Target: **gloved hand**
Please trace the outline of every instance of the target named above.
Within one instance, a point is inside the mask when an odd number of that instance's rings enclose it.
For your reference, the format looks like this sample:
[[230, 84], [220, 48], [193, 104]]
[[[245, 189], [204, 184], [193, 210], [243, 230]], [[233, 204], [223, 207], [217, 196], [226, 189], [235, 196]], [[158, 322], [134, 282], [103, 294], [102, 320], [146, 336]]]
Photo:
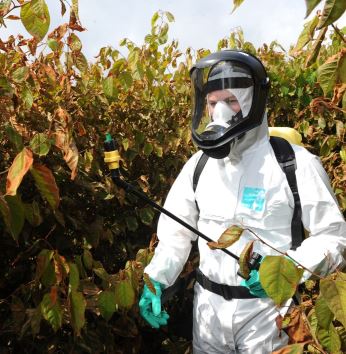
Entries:
[[141, 316], [154, 328], [158, 328], [163, 325], [167, 325], [167, 323], [169, 316], [165, 310], [161, 310], [161, 296], [164, 285], [152, 279], [150, 279], [156, 291], [156, 295], [148, 288], [145, 283], [142, 294], [139, 303], [139, 307]]
[[[251, 270], [249, 279], [245, 280], [245, 279], [242, 280], [240, 285], [243, 286], [247, 287], [250, 291], [251, 294], [260, 298], [264, 298], [268, 296], [262, 287], [259, 276], [258, 270], [252, 269], [254, 270]], [[261, 264], [264, 258], [264, 256], [261, 261]]]

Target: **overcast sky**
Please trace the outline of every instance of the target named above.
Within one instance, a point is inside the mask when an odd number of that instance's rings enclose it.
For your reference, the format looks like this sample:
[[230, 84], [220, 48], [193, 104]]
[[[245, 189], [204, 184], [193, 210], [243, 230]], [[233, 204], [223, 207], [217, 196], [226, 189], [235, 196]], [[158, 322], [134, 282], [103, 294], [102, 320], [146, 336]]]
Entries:
[[[204, 48], [212, 50], [216, 49], [218, 40], [228, 36], [233, 28], [240, 27], [244, 30], [245, 40], [252, 42], [257, 48], [264, 43], [268, 44], [276, 39], [285, 49], [289, 49], [290, 44], [294, 44], [303, 28], [306, 9], [304, 0], [244, 0], [243, 4], [232, 14], [233, 0], [100, 0], [96, 1], [88, 0], [79, 0], [80, 23], [88, 30], [79, 34], [83, 44], [83, 52], [90, 61], [97, 55], [100, 48], [109, 45], [118, 49], [120, 40], [127, 37], [140, 46], [144, 41], [144, 36], [150, 32], [150, 19], [156, 10], [170, 11], [175, 16], [175, 22], [170, 25], [169, 38], [179, 40], [179, 49], [184, 50], [190, 46], [195, 49]], [[60, 24], [68, 21], [68, 10], [63, 19], [60, 15], [60, 0], [46, 0], [51, 16], [51, 23], [49, 32]], [[10, 34], [21, 33], [27, 35], [26, 31], [19, 21], [7, 21], [7, 30], [3, 26], [0, 30], [0, 36], [3, 40]], [[338, 23], [339, 27], [346, 26], [346, 16], [344, 15]]]

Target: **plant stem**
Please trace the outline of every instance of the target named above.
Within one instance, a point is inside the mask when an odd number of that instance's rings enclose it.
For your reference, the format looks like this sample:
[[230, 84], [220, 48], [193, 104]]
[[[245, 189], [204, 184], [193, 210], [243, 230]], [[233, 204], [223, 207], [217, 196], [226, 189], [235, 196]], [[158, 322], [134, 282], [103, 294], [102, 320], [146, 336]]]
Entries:
[[343, 35], [337, 27], [333, 24], [332, 25], [332, 26], [335, 31], [340, 37], [343, 42], [346, 43], [346, 41]]
[[323, 277], [313, 272], [291, 257], [285, 252], [283, 252], [277, 249], [263, 240], [260, 236], [258, 236], [255, 232], [248, 228], [243, 229], [246, 230], [250, 232], [252, 234], [261, 242], [275, 251], [287, 257], [297, 264], [295, 265], [297, 265], [320, 279], [323, 279]]

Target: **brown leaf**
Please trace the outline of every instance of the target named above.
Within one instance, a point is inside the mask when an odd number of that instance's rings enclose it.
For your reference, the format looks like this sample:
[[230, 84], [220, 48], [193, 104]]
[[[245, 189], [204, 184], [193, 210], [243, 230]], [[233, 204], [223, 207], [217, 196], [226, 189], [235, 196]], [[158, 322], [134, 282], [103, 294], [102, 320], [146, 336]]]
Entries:
[[147, 273], [144, 273], [143, 275], [143, 279], [145, 283], [151, 292], [155, 294], [156, 296], [156, 290]]
[[233, 225], [227, 229], [222, 234], [216, 243], [215, 241], [212, 242], [208, 242], [207, 245], [212, 249], [221, 249], [229, 247], [237, 241], [238, 241], [242, 234], [244, 230], [237, 226]]
[[[64, 159], [68, 165], [71, 170], [71, 180], [74, 180], [77, 174], [77, 168], [78, 164], [79, 154], [77, 147], [74, 141], [70, 136], [67, 129], [63, 130], [59, 129], [54, 133], [55, 137], [55, 145], [60, 149], [61, 149], [64, 154]], [[62, 117], [66, 117], [65, 115]]]
[[6, 184], [6, 195], [12, 195], [12, 196], [16, 195], [17, 189], [21, 183], [23, 178], [27, 172], [30, 168], [33, 162], [33, 154], [30, 149], [24, 148], [15, 158], [8, 172]]
[[304, 350], [304, 347], [306, 343], [297, 343], [299, 344], [294, 344], [286, 346], [276, 351], [272, 352], [272, 354], [303, 354]]
[[253, 249], [254, 240], [250, 241], [249, 241], [241, 253], [239, 258], [239, 262], [240, 272], [244, 277], [246, 279], [248, 278], [250, 274], [249, 261], [252, 255]]
[[289, 323], [283, 328], [289, 337], [289, 341], [288, 344], [308, 342], [306, 341], [312, 341], [313, 339], [308, 326], [306, 322], [307, 321], [301, 309], [297, 307], [283, 317], [285, 322], [286, 317], [289, 317]]
[[84, 29], [80, 24], [78, 20], [78, 18], [75, 12], [71, 10], [70, 15], [69, 25], [68, 25], [70, 29], [75, 30], [80, 32], [85, 31], [85, 27]]
[[56, 286], [52, 286], [51, 289], [50, 293], [50, 297], [52, 305], [55, 305], [56, 302], [58, 297], [58, 293], [57, 288]]
[[67, 31], [67, 28], [68, 24], [66, 23], [62, 25], [61, 25], [52, 31], [48, 36], [48, 38], [53, 38], [59, 41], [63, 38]]
[[53, 209], [57, 209], [60, 201], [59, 190], [52, 172], [49, 168], [43, 165], [39, 164], [34, 164], [31, 169], [31, 173], [35, 179], [35, 183], [40, 192], [43, 197], [47, 199], [48, 202]]
[[14, 15], [10, 15], [6, 17], [5, 20], [18, 20], [21, 18], [19, 17]]
[[282, 329], [283, 322], [283, 318], [280, 313], [275, 319], [275, 321], [276, 325], [280, 332]]
[[49, 79], [50, 80], [54, 83], [56, 82], [56, 75], [55, 71], [52, 67], [47, 65], [43, 65], [43, 68], [46, 74], [46, 75]]

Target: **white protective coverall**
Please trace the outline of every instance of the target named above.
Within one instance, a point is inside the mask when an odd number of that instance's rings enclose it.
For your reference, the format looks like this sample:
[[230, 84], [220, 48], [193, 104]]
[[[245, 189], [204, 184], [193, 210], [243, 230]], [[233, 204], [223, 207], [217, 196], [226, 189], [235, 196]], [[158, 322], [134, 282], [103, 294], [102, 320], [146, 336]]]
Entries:
[[[194, 171], [202, 152], [195, 153], [185, 165], [173, 185], [167, 197], [164, 207], [215, 241], [232, 225], [243, 225], [251, 229], [270, 245], [284, 252], [291, 248], [291, 223], [294, 203], [292, 194], [285, 176], [279, 165], [269, 142], [267, 120], [265, 116], [262, 125], [250, 131], [232, 147], [230, 155], [223, 159], [209, 159], [200, 177], [196, 192], [193, 191], [192, 183]], [[207, 290], [195, 283], [193, 335], [194, 354], [233, 353], [266, 354], [287, 344], [287, 336], [283, 331], [280, 335], [275, 322], [278, 312], [270, 298], [240, 299], [226, 300], [222, 297]], [[317, 270], [324, 274], [332, 271], [343, 262], [342, 253], [346, 245], [346, 223], [340, 211], [330, 186], [328, 177], [320, 163], [319, 159], [300, 146], [293, 145], [296, 157], [297, 168], [296, 173], [298, 188], [302, 206], [304, 228], [311, 234], [296, 251], [288, 251], [289, 255], [312, 271]], [[160, 241], [151, 262], [144, 270], [151, 278], [168, 286], [172, 285], [182, 270], [191, 249], [191, 240], [196, 240], [196, 235], [162, 213], [158, 226], [158, 236]], [[199, 238], [200, 269], [211, 281], [231, 285], [239, 285], [242, 279], [237, 274], [239, 267], [235, 260], [220, 250], [212, 250], [207, 246], [206, 241]], [[252, 234], [245, 231], [239, 240], [228, 249], [235, 254], [239, 255], [249, 240], [255, 239]], [[253, 250], [264, 256], [277, 254], [274, 250], [256, 241]], [[311, 273], [305, 272], [304, 281]], [[196, 206], [197, 201], [200, 212]]]

